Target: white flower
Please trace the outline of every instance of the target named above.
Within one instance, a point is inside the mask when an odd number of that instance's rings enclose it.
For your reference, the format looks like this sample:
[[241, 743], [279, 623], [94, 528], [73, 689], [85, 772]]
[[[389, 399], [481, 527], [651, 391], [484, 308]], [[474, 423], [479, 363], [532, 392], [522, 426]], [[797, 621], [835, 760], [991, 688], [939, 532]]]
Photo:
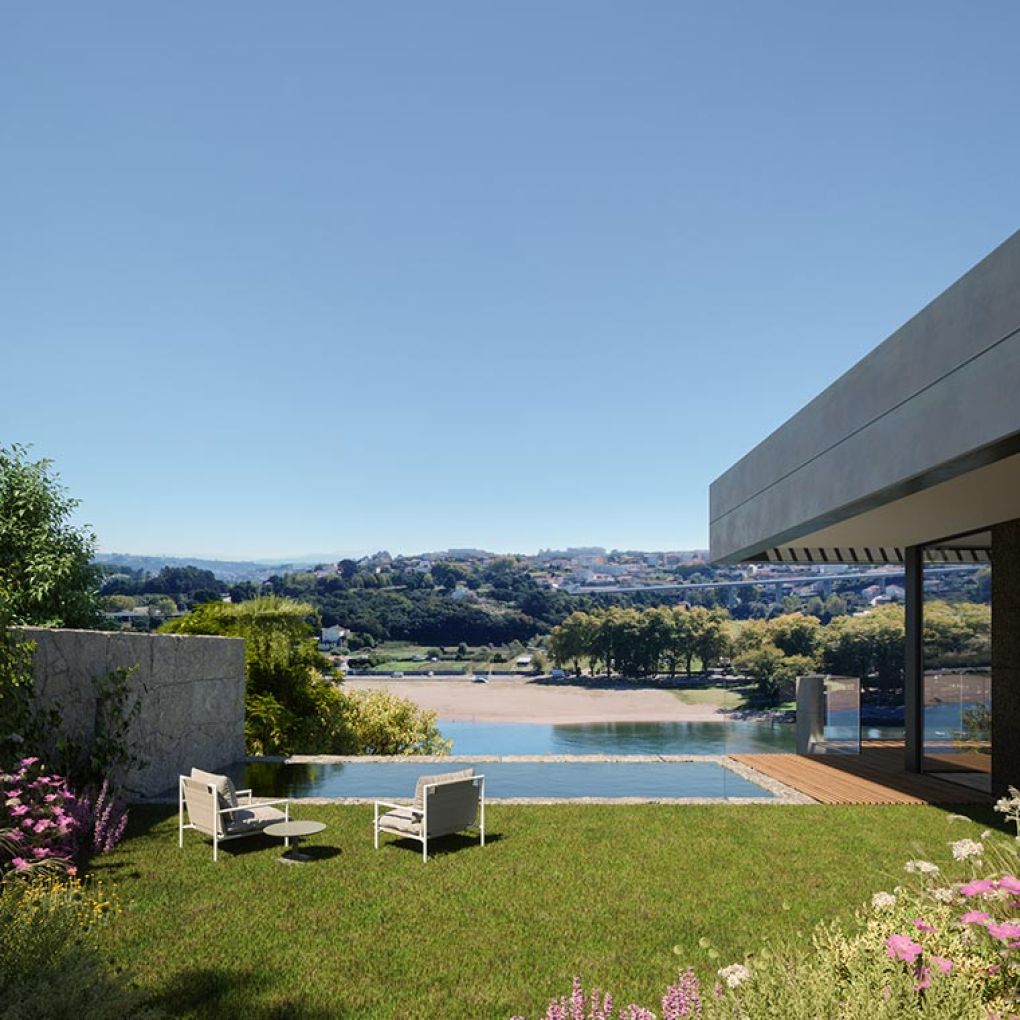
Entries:
[[956, 899], [956, 895], [952, 889], [948, 888], [936, 888], [929, 891], [929, 895], [938, 902], [947, 903], [952, 903]]
[[735, 988], [750, 977], [750, 970], [745, 966], [739, 963], [735, 963], [718, 970], [718, 976], [723, 979], [729, 988]]
[[940, 870], [938, 866], [933, 863], [921, 860], [910, 860], [904, 865], [904, 870], [909, 873], [932, 874], [937, 874]]
[[896, 897], [888, 892], [881, 891], [876, 893], [872, 896], [871, 902], [874, 909], [879, 910], [889, 909], [895, 906], [896, 902]]
[[985, 829], [981, 834], [981, 840], [989, 839], [988, 838], [993, 835], [993, 830], [989, 829]]
[[950, 846], [954, 859], [960, 861], [979, 856], [983, 853], [984, 848], [982, 843], [966, 838], [947, 844]]

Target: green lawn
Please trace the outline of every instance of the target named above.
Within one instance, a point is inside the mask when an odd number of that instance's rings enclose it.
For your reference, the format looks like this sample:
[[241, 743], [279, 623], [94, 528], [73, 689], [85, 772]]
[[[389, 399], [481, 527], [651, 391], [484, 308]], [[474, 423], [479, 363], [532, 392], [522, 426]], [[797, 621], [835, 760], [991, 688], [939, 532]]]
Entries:
[[[738, 686], [725, 686], [705, 685], [685, 689], [673, 690], [675, 695], [683, 704], [717, 706], [721, 708], [738, 710], [749, 709], [757, 709], [762, 707], [754, 685]], [[796, 708], [795, 702], [789, 701], [767, 706], [774, 710], [787, 710]]]
[[[323, 821], [329, 828], [311, 842], [320, 857], [305, 866], [278, 864], [279, 842], [263, 836], [228, 844], [214, 865], [209, 843], [188, 832], [184, 851], [177, 849], [176, 814], [165, 808], [134, 808], [128, 839], [94, 869], [117, 884], [125, 910], [106, 934], [109, 951], [171, 1015], [194, 1017], [497, 1020], [518, 1012], [540, 1014], [550, 996], [564, 992], [575, 972], [620, 998], [655, 1005], [681, 959], [703, 969], [740, 959], [767, 935], [793, 935], [832, 913], [845, 916], [874, 890], [893, 886], [906, 858], [922, 855], [945, 859], [947, 839], [978, 835], [977, 823], [948, 823], [946, 812], [929, 807], [727, 806], [489, 806], [489, 846], [458, 838], [437, 845], [438, 855], [423, 865], [418, 845], [386, 838], [382, 850], [372, 851], [370, 807], [299, 804], [291, 814]], [[698, 942], [705, 936], [722, 954], [714, 964]]]

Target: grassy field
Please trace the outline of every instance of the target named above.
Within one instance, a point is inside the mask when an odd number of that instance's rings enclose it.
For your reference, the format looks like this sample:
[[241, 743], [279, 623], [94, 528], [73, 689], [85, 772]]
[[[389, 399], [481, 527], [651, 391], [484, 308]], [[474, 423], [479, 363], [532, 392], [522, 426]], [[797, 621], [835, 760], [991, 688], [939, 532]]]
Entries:
[[[521, 653], [504, 646], [491, 648], [485, 647], [469, 647], [465, 658], [461, 660], [446, 658], [433, 662], [427, 660], [428, 653], [434, 650], [435, 646], [416, 645], [403, 642], [385, 642], [371, 651], [373, 655], [387, 657], [372, 672], [377, 673], [432, 671], [438, 674], [467, 672], [518, 673], [518, 669], [514, 664], [516, 659]], [[506, 661], [495, 664], [489, 661], [494, 652], [502, 653]], [[447, 647], [446, 654], [451, 654], [455, 650]], [[414, 656], [425, 656], [424, 660]], [[363, 653], [353, 653], [357, 656]]]
[[[387, 838], [379, 852], [372, 849], [370, 807], [299, 805], [291, 814], [323, 821], [329, 828], [310, 842], [317, 859], [305, 866], [279, 864], [280, 843], [263, 836], [227, 844], [213, 865], [210, 844], [188, 832], [184, 850], [177, 848], [176, 815], [164, 808], [134, 808], [128, 839], [94, 869], [117, 885], [125, 910], [106, 934], [110, 954], [173, 1016], [385, 1020], [499, 1020], [518, 1012], [539, 1015], [549, 997], [566, 991], [575, 972], [624, 999], [654, 1004], [681, 961], [707, 970], [744, 957], [765, 935], [795, 937], [823, 917], [848, 914], [873, 891], [895, 885], [905, 859], [914, 856], [946, 857], [946, 839], [978, 835], [980, 825], [948, 821], [946, 812], [926, 807], [724, 806], [489, 806], [489, 846], [458, 837], [439, 843], [436, 856], [424, 865], [417, 845]], [[708, 938], [721, 954], [714, 962], [698, 942]]]

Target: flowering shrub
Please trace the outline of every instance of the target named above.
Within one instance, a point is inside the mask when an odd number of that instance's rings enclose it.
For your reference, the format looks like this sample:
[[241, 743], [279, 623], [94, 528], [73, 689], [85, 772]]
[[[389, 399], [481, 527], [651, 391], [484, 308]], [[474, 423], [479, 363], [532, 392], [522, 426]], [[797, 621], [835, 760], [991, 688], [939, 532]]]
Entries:
[[[848, 924], [820, 923], [808, 937], [780, 946], [766, 946], [743, 962], [720, 967], [706, 996], [694, 971], [688, 970], [661, 1000], [661, 1013], [633, 1004], [614, 1015], [610, 995], [584, 997], [580, 981], [575, 978], [572, 995], [551, 1001], [543, 1020], [674, 1020], [685, 1017], [707, 1020], [892, 1020], [919, 1016], [931, 1020], [1019, 1020], [1020, 1004], [1020, 844], [987, 831], [978, 840], [966, 838], [949, 842], [946, 863], [915, 859], [905, 862], [902, 882], [889, 891], [876, 892]], [[1020, 793], [1011, 789], [1011, 796], [996, 807], [1020, 828]]]
[[109, 780], [105, 779], [98, 791], [88, 791], [78, 798], [72, 812], [74, 817], [79, 856], [87, 856], [92, 853], [108, 853], [122, 838], [127, 822], [127, 807], [114, 797], [111, 791]]
[[84, 882], [70, 875], [36, 874], [0, 882], [0, 1015], [6, 1020], [52, 1017], [87, 1017], [97, 1020], [149, 1017], [155, 1015], [142, 1009], [138, 994], [125, 987], [105, 966], [96, 940], [99, 929], [120, 910], [116, 898], [97, 881]]
[[[629, 1004], [616, 1014], [611, 996], [594, 988], [590, 994], [585, 995], [580, 979], [575, 977], [570, 995], [551, 1000], [542, 1020], [657, 1020], [656, 1014], [651, 1010], [636, 1004]], [[678, 981], [667, 989], [661, 1000], [662, 1020], [699, 1020], [702, 1016], [702, 1006], [700, 984], [692, 969], [680, 973]], [[525, 1020], [518, 1016], [510, 1020]]]
[[6, 833], [0, 849], [0, 872], [9, 867], [22, 872], [43, 861], [58, 864], [75, 874], [75, 863], [94, 853], [106, 853], [121, 839], [127, 820], [125, 808], [112, 797], [107, 780], [97, 792], [76, 796], [61, 776], [49, 774], [39, 758], [29, 757], [20, 761], [11, 773], [0, 773], [0, 826]]
[[[48, 774], [39, 758], [30, 757], [20, 760], [12, 773], [0, 774], [0, 822], [9, 829], [8, 839], [16, 851], [7, 862], [16, 870], [21, 870], [38, 861], [51, 860], [64, 863], [72, 869], [76, 848], [76, 816], [77, 800], [62, 777]], [[0, 860], [0, 868], [6, 862]]]

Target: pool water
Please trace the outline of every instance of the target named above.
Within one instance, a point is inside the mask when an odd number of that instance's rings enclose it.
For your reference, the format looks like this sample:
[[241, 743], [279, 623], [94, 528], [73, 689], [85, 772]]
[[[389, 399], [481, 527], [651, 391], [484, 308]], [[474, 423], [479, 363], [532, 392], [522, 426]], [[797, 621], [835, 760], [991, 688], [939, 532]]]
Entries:
[[[575, 798], [579, 797], [668, 799], [675, 798], [739, 798], [772, 799], [773, 794], [715, 762], [611, 762], [595, 760], [588, 762], [489, 762], [469, 763], [476, 773], [485, 776], [486, 798]], [[463, 763], [374, 762], [320, 764], [251, 762], [237, 768], [234, 780], [261, 796], [379, 799], [412, 798], [418, 776], [440, 774], [469, 767]]]
[[[611, 754], [616, 755], [670, 754], [675, 755], [711, 755], [794, 752], [796, 747], [795, 726], [789, 723], [740, 721], [702, 722], [609, 723], [562, 725], [518, 723], [454, 722], [439, 720], [439, 728], [443, 736], [453, 740], [453, 755]], [[865, 728], [860, 735], [867, 739], [902, 737], [902, 729]]]

